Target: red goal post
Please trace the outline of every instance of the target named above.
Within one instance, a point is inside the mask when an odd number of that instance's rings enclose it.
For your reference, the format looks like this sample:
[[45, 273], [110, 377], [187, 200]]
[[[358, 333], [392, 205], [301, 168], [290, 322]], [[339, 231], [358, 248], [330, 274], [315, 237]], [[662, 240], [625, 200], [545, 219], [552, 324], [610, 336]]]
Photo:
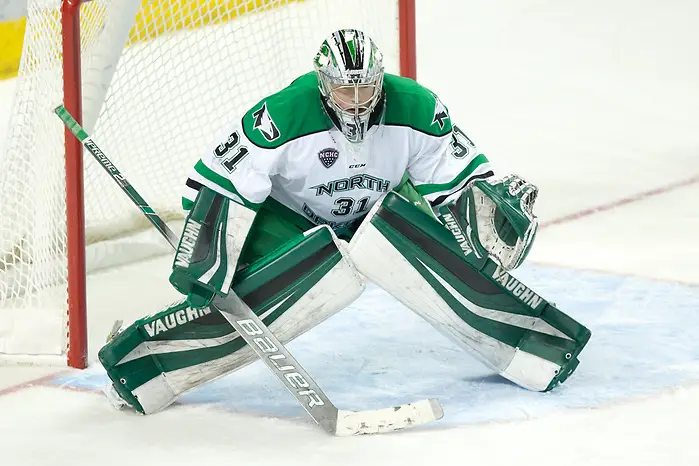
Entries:
[[[140, 215], [98, 168], [82, 158], [82, 146], [50, 112], [60, 101], [83, 124], [150, 203], [166, 218], [177, 218], [182, 172], [191, 166], [191, 158], [224, 120], [224, 115], [239, 111], [265, 95], [284, 86], [294, 76], [310, 70], [313, 51], [332, 30], [347, 26], [363, 29], [375, 39], [387, 58], [387, 70], [416, 79], [415, 0], [156, 0], [148, 2], [137, 0], [29, 0], [27, 29], [6, 152], [0, 159], [0, 195], [15, 194], [16, 202], [0, 211], [2, 270], [0, 274], [0, 359], [87, 367], [86, 270], [106, 265], [92, 265], [87, 252], [108, 240], [145, 228]], [[166, 169], [155, 171], [142, 161], [159, 152], [162, 141], [169, 143]], [[38, 335], [52, 335], [35, 342], [25, 341], [28, 329], [39, 323]], [[103, 258], [111, 253], [92, 254]], [[13, 337], [13, 327], [21, 337]]]

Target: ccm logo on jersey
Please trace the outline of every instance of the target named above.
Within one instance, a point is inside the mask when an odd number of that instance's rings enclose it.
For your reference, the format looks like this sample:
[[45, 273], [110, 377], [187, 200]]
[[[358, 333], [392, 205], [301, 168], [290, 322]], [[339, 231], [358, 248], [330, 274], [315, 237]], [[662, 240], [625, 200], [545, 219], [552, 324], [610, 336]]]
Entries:
[[276, 125], [272, 119], [267, 109], [265, 101], [260, 109], [253, 112], [252, 115], [254, 119], [253, 128], [258, 129], [267, 141], [272, 142], [280, 137], [280, 133]]

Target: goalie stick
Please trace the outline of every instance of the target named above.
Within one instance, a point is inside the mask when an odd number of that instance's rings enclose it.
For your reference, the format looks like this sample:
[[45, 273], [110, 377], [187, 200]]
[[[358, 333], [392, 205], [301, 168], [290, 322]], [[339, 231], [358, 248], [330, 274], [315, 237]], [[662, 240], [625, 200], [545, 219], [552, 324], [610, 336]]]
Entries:
[[[437, 399], [430, 399], [383, 409], [358, 411], [338, 410], [317, 384], [253, 311], [238, 296], [231, 292], [226, 298], [216, 297], [211, 306], [222, 314], [281, 382], [294, 396], [317, 424], [329, 433], [340, 436], [389, 432], [426, 423], [440, 418], [444, 415], [441, 405]], [[54, 110], [65, 125], [107, 172], [175, 250], [179, 239], [165, 222], [159, 217], [66, 109], [61, 105]]]

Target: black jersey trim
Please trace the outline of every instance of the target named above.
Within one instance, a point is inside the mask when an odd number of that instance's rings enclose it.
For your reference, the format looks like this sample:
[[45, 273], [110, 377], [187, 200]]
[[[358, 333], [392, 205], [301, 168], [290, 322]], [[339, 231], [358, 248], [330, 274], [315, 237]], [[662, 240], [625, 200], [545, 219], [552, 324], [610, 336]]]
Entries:
[[494, 176], [493, 171], [489, 171], [482, 174], [472, 176], [466, 179], [464, 184], [459, 188], [442, 195], [438, 196], [434, 201], [428, 203], [433, 207], [438, 206], [444, 202], [447, 198], [473, 181], [480, 179], [486, 179], [490, 177]]
[[203, 186], [203, 184], [190, 178], [188, 178], [186, 182], [186, 186], [197, 191], [200, 191]]

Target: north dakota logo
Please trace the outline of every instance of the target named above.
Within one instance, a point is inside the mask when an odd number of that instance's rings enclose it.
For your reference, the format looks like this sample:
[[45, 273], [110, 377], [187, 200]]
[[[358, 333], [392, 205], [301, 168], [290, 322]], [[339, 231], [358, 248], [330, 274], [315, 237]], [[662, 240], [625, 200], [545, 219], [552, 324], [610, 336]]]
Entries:
[[339, 156], [339, 152], [333, 148], [327, 148], [322, 150], [317, 154], [322, 164], [327, 168], [329, 168], [335, 163]]
[[446, 122], [449, 118], [449, 116], [446, 107], [442, 103], [439, 98], [435, 96], [436, 101], [435, 102], [435, 106], [433, 119], [431, 124], [438, 123], [440, 130], [444, 129]]
[[265, 139], [270, 142], [277, 140], [280, 136], [280, 132], [277, 126], [271, 117], [266, 106], [266, 103], [263, 103], [262, 107], [252, 113], [254, 119], [253, 128], [259, 130]]

